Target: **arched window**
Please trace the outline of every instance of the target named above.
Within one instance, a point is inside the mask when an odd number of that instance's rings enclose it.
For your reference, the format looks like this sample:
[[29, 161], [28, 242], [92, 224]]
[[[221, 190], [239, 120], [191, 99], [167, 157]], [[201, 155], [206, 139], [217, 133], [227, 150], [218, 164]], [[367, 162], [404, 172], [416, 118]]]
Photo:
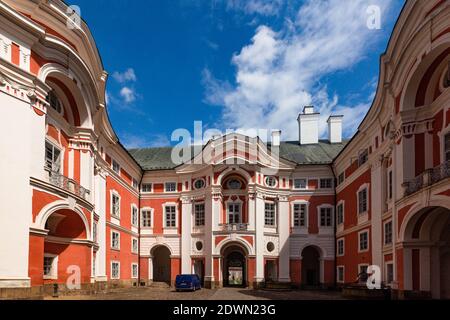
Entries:
[[48, 94], [46, 98], [46, 101], [49, 103], [50, 107], [51, 107], [59, 113], [61, 114], [62, 112], [62, 104], [60, 100], [57, 96], [54, 90], [51, 90]]

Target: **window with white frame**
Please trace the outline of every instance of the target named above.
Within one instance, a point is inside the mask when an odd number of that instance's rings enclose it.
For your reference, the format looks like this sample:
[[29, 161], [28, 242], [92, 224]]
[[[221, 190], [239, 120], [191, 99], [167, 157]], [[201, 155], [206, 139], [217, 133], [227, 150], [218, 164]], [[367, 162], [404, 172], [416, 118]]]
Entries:
[[265, 179], [265, 182], [266, 186], [271, 187], [275, 187], [277, 184], [277, 179], [275, 177], [271, 176], [267, 176]]
[[111, 248], [114, 249], [119, 250], [120, 248], [120, 233], [115, 231], [112, 231], [111, 234]]
[[343, 239], [338, 239], [337, 242], [337, 255], [339, 256], [343, 256], [345, 251], [345, 240]]
[[338, 266], [337, 269], [337, 282], [342, 283], [346, 282], [345, 281], [344, 274], [344, 266]]
[[306, 189], [307, 187], [307, 179], [294, 179], [294, 189]]
[[132, 182], [133, 188], [138, 189], [139, 187], [138, 181], [134, 178], [133, 177]]
[[176, 192], [176, 183], [174, 182], [166, 182], [165, 185], [165, 192]]
[[131, 266], [132, 273], [131, 276], [133, 278], [138, 278], [138, 264], [134, 263]]
[[293, 223], [294, 227], [306, 227], [306, 221], [307, 213], [306, 215], [307, 209], [307, 204], [305, 203], [295, 203], [293, 206]]
[[384, 224], [384, 243], [385, 245], [392, 244], [392, 234], [393, 236], [392, 229], [392, 221], [389, 221]]
[[241, 223], [241, 207], [240, 203], [229, 203], [228, 206], [228, 223], [231, 224]]
[[146, 192], [147, 193], [152, 192], [152, 184], [150, 183], [144, 183], [141, 188], [142, 190], [142, 192]]
[[322, 178], [321, 180], [320, 178], [320, 183], [319, 185], [320, 189], [331, 189], [333, 186], [332, 179], [330, 178]]
[[132, 226], [138, 226], [138, 210], [137, 206], [133, 205], [132, 204], [131, 211], [131, 222]]
[[387, 263], [386, 266], [386, 282], [387, 284], [391, 284], [393, 282], [394, 278], [394, 270], [393, 263]]
[[63, 109], [61, 101], [54, 90], [52, 90], [47, 94], [46, 98], [46, 102], [48, 102], [51, 108], [61, 114], [63, 113]]
[[112, 160], [112, 167], [113, 171], [117, 173], [118, 174], [120, 174], [120, 166], [118, 162], [114, 160]]
[[330, 207], [323, 207], [321, 208], [320, 209], [320, 227], [331, 227], [332, 225], [332, 208]]
[[340, 175], [339, 173], [338, 180], [338, 185], [341, 185], [345, 180], [345, 175], [343, 171]]
[[444, 149], [445, 161], [450, 161], [450, 133], [445, 134]]
[[272, 227], [276, 225], [276, 207], [275, 203], [267, 203], [266, 201], [265, 206], [265, 226], [267, 226]]
[[367, 251], [369, 247], [369, 243], [368, 232], [366, 231], [359, 233], [359, 251]]
[[344, 222], [344, 202], [343, 204], [342, 202], [337, 205], [337, 225], [342, 225]]
[[362, 166], [364, 164], [368, 161], [368, 149], [365, 149], [361, 151], [360, 152], [358, 156], [358, 166]]
[[138, 253], [138, 239], [134, 238], [132, 238], [132, 253]]
[[120, 262], [114, 261], [112, 261], [111, 264], [111, 278], [114, 279], [120, 279]]
[[57, 262], [58, 260], [56, 255], [50, 254], [44, 254], [43, 269], [44, 273], [43, 274], [45, 279], [57, 279], [58, 272], [57, 267], [58, 263]]
[[169, 205], [165, 206], [165, 227], [168, 228], [175, 228], [176, 226], [176, 206], [174, 205]]
[[116, 218], [120, 218], [120, 198], [118, 194], [114, 193], [112, 193], [111, 208], [111, 215]]
[[368, 192], [367, 188], [365, 188], [358, 192], [358, 213], [361, 214], [366, 213], [368, 210]]
[[153, 227], [152, 226], [152, 211], [148, 209], [144, 209], [143, 211], [142, 209], [142, 227], [147, 228]]
[[97, 239], [97, 229], [98, 225], [97, 221], [94, 221], [93, 226], [93, 230], [92, 234], [93, 236], [93, 240], [94, 242], [98, 242]]
[[201, 189], [205, 187], [205, 183], [206, 184], [204, 179], [198, 179], [194, 181], [194, 188], [197, 189]]
[[59, 173], [61, 168], [61, 160], [60, 158], [61, 154], [61, 150], [51, 143], [47, 141], [45, 143], [45, 166], [50, 170]]
[[196, 227], [203, 226], [205, 225], [205, 204], [203, 203], [199, 203], [201, 204], [195, 204], [194, 208], [195, 224]]

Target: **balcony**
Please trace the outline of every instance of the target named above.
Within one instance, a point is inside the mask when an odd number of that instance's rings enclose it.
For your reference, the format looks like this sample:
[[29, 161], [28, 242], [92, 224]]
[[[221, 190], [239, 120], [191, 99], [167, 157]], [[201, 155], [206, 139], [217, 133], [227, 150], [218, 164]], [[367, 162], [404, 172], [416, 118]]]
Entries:
[[220, 224], [222, 231], [228, 232], [232, 232], [247, 231], [248, 229], [248, 224], [246, 223], [228, 223], [226, 224]]
[[76, 181], [65, 176], [56, 171], [50, 170], [47, 169], [49, 175], [48, 178], [48, 182], [54, 186], [64, 190], [77, 196], [85, 200], [90, 201], [90, 191], [83, 187]]
[[447, 161], [437, 167], [425, 170], [422, 174], [407, 182], [403, 183], [404, 191], [404, 195], [407, 196], [412, 194], [426, 187], [433, 185], [446, 178], [450, 178], [450, 161]]

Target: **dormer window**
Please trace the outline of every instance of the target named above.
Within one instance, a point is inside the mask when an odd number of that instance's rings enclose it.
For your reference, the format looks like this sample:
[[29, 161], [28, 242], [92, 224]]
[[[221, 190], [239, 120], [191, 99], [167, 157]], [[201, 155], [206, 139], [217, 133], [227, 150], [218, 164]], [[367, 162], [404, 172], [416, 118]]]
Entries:
[[54, 90], [53, 90], [49, 92], [46, 98], [46, 100], [49, 104], [51, 108], [52, 108], [56, 111], [61, 114], [62, 112], [62, 104], [60, 100], [57, 96]]
[[362, 166], [364, 164], [368, 161], [368, 149], [366, 149], [362, 150], [359, 154], [358, 159], [358, 166]]

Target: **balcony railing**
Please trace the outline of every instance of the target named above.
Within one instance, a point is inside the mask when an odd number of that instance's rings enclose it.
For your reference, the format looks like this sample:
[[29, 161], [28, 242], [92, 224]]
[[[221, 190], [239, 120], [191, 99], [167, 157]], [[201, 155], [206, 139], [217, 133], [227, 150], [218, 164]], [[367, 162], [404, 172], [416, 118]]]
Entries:
[[49, 175], [48, 178], [49, 183], [55, 186], [71, 193], [75, 195], [88, 201], [90, 201], [90, 191], [82, 186], [76, 181], [65, 176], [56, 171], [48, 170]]
[[232, 232], [241, 231], [247, 231], [248, 229], [248, 224], [244, 223], [228, 223], [226, 224], [220, 224], [220, 226], [222, 229], [222, 231]]
[[420, 190], [425, 187], [430, 186], [446, 178], [450, 177], [450, 161], [448, 161], [434, 168], [428, 169], [418, 176], [408, 181], [403, 184], [405, 196], [410, 195]]

